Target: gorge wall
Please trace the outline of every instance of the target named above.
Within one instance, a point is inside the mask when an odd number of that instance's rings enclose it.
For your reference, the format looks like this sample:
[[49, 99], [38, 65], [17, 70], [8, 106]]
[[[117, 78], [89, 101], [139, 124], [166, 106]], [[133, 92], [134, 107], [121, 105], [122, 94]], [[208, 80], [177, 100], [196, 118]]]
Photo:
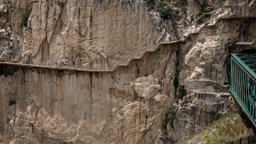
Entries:
[[[156, 140], [161, 133], [159, 126], [161, 122], [161, 116], [166, 107], [173, 102], [173, 91], [172, 80], [175, 73], [176, 56], [175, 47], [166, 47], [153, 54], [146, 57], [145, 60], [136, 62], [128, 68], [121, 69], [115, 73], [97, 73], [75, 72], [69, 72], [54, 70], [26, 68], [17, 69], [14, 67], [3, 67], [7, 72], [1, 72], [1, 108], [0, 112], [1, 132], [1, 138], [2, 142], [7, 143], [11, 142], [16, 143], [96, 143], [150, 143]], [[13, 74], [6, 73], [13, 69]], [[164, 56], [164, 60], [159, 58]]]
[[[96, 0], [38, 0], [2, 0], [2, 16], [3, 46], [0, 50], [0, 59], [19, 61], [17, 62], [45, 65], [54, 65], [56, 60], [66, 60], [70, 66], [74, 61], [76, 66], [86, 69], [104, 70], [113, 69], [116, 65], [125, 63], [127, 59], [134, 57], [139, 57], [148, 50], [153, 50], [158, 46], [160, 42], [165, 41], [178, 40], [186, 30], [186, 27], [190, 26], [197, 12], [202, 6], [207, 4], [212, 5], [218, 5], [218, 1], [190, 1], [185, 0], [177, 2], [173, 1], [168, 2], [173, 9], [173, 17], [171, 21], [165, 21], [160, 18], [158, 12], [150, 11], [146, 2], [141, 0], [114, 0], [110, 1]], [[22, 21], [23, 18], [29, 17], [27, 22]]]
[[[169, 40], [170, 36], [164, 27], [150, 16], [146, 10], [143, 1], [134, 0], [132, 1], [124, 1], [80, 0], [73, 1], [71, 0], [53, 0], [33, 1], [32, 0], [24, 1], [20, 0], [11, 2], [13, 7], [20, 7], [24, 11], [12, 8], [14, 11], [11, 20], [15, 21], [15, 26], [12, 21], [11, 26], [14, 39], [16, 38], [23, 42], [16, 46], [17, 51], [10, 53], [6, 52], [2, 54], [1, 58], [7, 58], [19, 61], [23, 61], [23, 63], [30, 63], [44, 65], [54, 65], [55, 60], [66, 60], [71, 65], [74, 60], [76, 65], [88, 69], [95, 69], [108, 70], [134, 56], [139, 56], [144, 51], [156, 48], [160, 41]], [[20, 27], [19, 23], [25, 10], [31, 12], [28, 21], [28, 28]], [[19, 5], [24, 5], [23, 7]]]
[[[1, 12], [1, 23], [0, 58], [4, 60], [28, 64], [53, 66], [55, 61], [61, 59], [66, 60], [69, 67], [74, 60], [76, 67], [93, 70], [111, 70], [117, 65], [126, 63], [132, 58], [137, 58], [128, 66], [122, 66], [114, 72], [106, 71], [87, 72], [62, 70], [11, 65], [2, 63], [0, 65], [0, 143], [131, 143], [154, 143], [158, 144], [175, 142], [189, 135], [199, 131], [216, 120], [238, 110], [237, 106], [228, 91], [229, 73], [229, 57], [231, 52], [240, 52], [247, 49], [256, 49], [255, 44], [251, 46], [239, 47], [234, 44], [239, 41], [253, 41], [255, 37], [254, 29], [256, 25], [255, 17], [221, 19], [213, 26], [202, 25], [202, 30], [197, 33], [191, 33], [185, 40], [175, 43], [160, 44], [164, 42], [179, 40], [195, 18], [198, 11], [204, 3], [215, 6], [219, 4], [219, 1], [205, 0], [196, 0], [168, 1], [174, 12], [171, 20], [163, 20], [155, 10], [150, 10], [147, 2], [138, 0], [85, 0], [42, 0], [38, 1], [28, 0], [8, 1], [2, 0], [0, 8]], [[166, 115], [173, 105], [175, 109], [175, 119], [167, 121], [163, 128], [163, 123], [166, 119]], [[20, 25], [23, 13], [31, 11], [26, 27]], [[183, 86], [187, 90], [187, 94], [182, 97], [178, 95], [177, 89]], [[245, 1], [236, 1], [240, 4], [253, 9], [253, 3]], [[144, 53], [150, 51], [144, 58], [140, 58]], [[227, 7], [223, 7], [224, 11], [232, 11]], [[253, 11], [243, 11], [243, 13], [253, 13]], [[175, 87], [175, 81], [178, 81], [178, 87]], [[217, 12], [216, 17], [222, 14]]]

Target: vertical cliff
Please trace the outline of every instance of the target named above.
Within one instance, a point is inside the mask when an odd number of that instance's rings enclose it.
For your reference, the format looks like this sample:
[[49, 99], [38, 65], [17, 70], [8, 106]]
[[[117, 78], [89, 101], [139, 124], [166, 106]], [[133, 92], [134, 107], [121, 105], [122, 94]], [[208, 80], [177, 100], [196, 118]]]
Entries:
[[[235, 7], [226, 4], [231, 2], [207, 0], [169, 0], [163, 1], [117, 0], [3, 0], [0, 3], [0, 38], [0, 61], [9, 61], [17, 64], [0, 63], [0, 143], [127, 143], [173, 143], [191, 134], [198, 132], [218, 119], [239, 111], [232, 97], [228, 92], [229, 72], [229, 57], [231, 52], [241, 52], [247, 49], [255, 49], [255, 44], [247, 47], [239, 47], [234, 44], [239, 41], [255, 41], [255, 1], [236, 1]], [[67, 65], [60, 67], [53, 67], [56, 60], [66, 61]], [[210, 10], [211, 14], [198, 19], [204, 11]], [[83, 68], [75, 70], [64, 69], [73, 65], [77, 68]], [[171, 8], [171, 15], [164, 15], [169, 8]], [[33, 67], [34, 65], [50, 66], [52, 67]], [[121, 65], [117, 70], [112, 71], [117, 65]]]
[[[4, 1], [9, 7], [9, 15], [11, 22], [9, 21], [10, 26], [5, 26], [13, 32], [11, 36], [20, 40], [20, 44], [16, 46], [19, 51], [5, 52], [0, 58], [21, 61], [25, 63], [30, 63], [44, 65], [54, 65], [55, 60], [66, 60], [71, 66], [74, 60], [76, 65], [88, 69], [100, 69], [105, 70], [110, 69], [118, 64], [126, 62], [127, 59], [142, 55], [145, 51], [154, 49], [162, 41], [170, 39], [166, 30], [162, 25], [151, 17], [147, 11], [143, 1], [134, 0], [130, 1], [103, 1], [99, 0], [73, 1], [69, 0], [41, 1], [34, 1], [30, 0], [24, 1]], [[21, 22], [25, 16], [25, 24]], [[12, 58], [10, 53], [16, 53]]]
[[[103, 72], [99, 73], [89, 72], [72, 72], [44, 69], [39, 69], [22, 67], [18, 69], [13, 66], [3, 66], [3, 71], [1, 71], [1, 94], [1, 110], [0, 114], [1, 118], [1, 141], [5, 143], [13, 142], [14, 143], [110, 143], [148, 143], [159, 141], [158, 137], [161, 133], [159, 126], [161, 122], [161, 116], [166, 107], [170, 105], [173, 101], [173, 93], [174, 89], [172, 83], [176, 58], [175, 46], [171, 47], [166, 47], [153, 54], [148, 55], [144, 60], [135, 62], [128, 68], [119, 69], [116, 73]], [[158, 70], [154, 69], [159, 66]]]
[[[185, 0], [177, 2], [175, 1], [169, 1], [167, 6], [172, 8], [172, 17], [167, 20], [161, 19], [161, 10], [159, 11], [158, 1], [151, 2], [138, 0], [119, 1], [85, 0], [87, 1], [78, 0], [74, 1], [68, 0], [42, 0], [38, 1], [32, 0], [12, 0], [1, 0], [3, 19], [2, 29], [5, 33], [7, 39], [4, 41], [5, 45], [1, 49], [1, 59], [11, 60], [26, 63], [45, 65], [54, 65], [56, 60], [62, 60], [68, 62], [68, 65], [73, 65], [74, 61], [76, 66], [88, 69], [92, 69], [105, 70], [112, 69], [119, 64], [125, 64], [129, 59], [139, 57], [147, 51], [155, 50], [160, 42], [167, 41], [178, 40], [191, 24], [200, 9], [208, 5], [218, 5], [219, 1], [189, 1]], [[152, 9], [152, 4], [155, 9]]]

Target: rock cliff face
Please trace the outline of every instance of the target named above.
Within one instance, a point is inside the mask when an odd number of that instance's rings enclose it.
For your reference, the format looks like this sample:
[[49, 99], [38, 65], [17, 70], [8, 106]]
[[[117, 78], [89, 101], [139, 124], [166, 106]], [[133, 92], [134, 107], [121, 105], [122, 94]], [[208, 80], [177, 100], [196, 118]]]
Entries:
[[[191, 48], [185, 56], [184, 59], [184, 68], [186, 68], [182, 70], [188, 72], [187, 78], [192, 79], [209, 79], [217, 81], [223, 84], [228, 82], [228, 74], [227, 72], [229, 60], [229, 53], [241, 52], [247, 49], [255, 49], [255, 45], [242, 47], [240, 46], [235, 46], [235, 43], [241, 41], [254, 41], [255, 37], [255, 34], [253, 30], [256, 24], [254, 19], [241, 19], [240, 21], [233, 19], [221, 21], [214, 26], [209, 29], [202, 30], [197, 37], [196, 43]], [[186, 72], [182, 72], [183, 75]]]
[[147, 51], [154, 50], [160, 42], [164, 41], [177, 40], [191, 23], [193, 21], [197, 11], [205, 5], [217, 5], [218, 1], [214, 2], [210, 1], [189, 1], [185, 0], [177, 2], [175, 1], [170, 1], [169, 4], [173, 9], [173, 16], [172, 20], [166, 21], [162, 20], [157, 12], [149, 11], [147, 2], [140, 0], [135, 0], [121, 1], [115, 0], [111, 1], [95, 0], [42, 0], [38, 1], [32, 0], [2, 0], [2, 14], [3, 21], [2, 28], [7, 38], [3, 43], [5, 43], [1, 49], [1, 59], [11, 60], [26, 63], [45, 65], [54, 65], [56, 60], [68, 61], [68, 65], [73, 65], [73, 61], [77, 67], [81, 67], [87, 69], [104, 70], [113, 69], [116, 65], [126, 63], [127, 59], [139, 57]]
[[[13, 56], [7, 52], [2, 55], [1, 58], [10, 59], [30, 63], [44, 65], [54, 65], [55, 60], [66, 60], [71, 66], [74, 60], [75, 65], [88, 69], [96, 69], [107, 70], [112, 68], [118, 64], [123, 63], [129, 58], [139, 56], [145, 51], [155, 49], [160, 41], [169, 40], [171, 38], [165, 28], [158, 22], [153, 19], [146, 10], [143, 1], [134, 0], [130, 1], [121, 1], [83, 0], [61, 0], [49, 1], [45, 0], [35, 1], [31, 0], [25, 1], [20, 0], [11, 2], [13, 13], [9, 13], [9, 16], [14, 15], [10, 18], [16, 23], [11, 22], [13, 37], [18, 36], [22, 41], [20, 45], [16, 47], [20, 50], [15, 52]], [[27, 11], [31, 13], [28, 20], [28, 24], [26, 28], [22, 27], [18, 24], [21, 20], [22, 14]], [[13, 7], [21, 7], [21, 11]]]
[[[16, 143], [73, 143], [141, 143], [145, 143], [158, 142], [158, 137], [161, 133], [160, 127], [161, 119], [161, 115], [165, 108], [173, 102], [173, 94], [174, 90], [172, 83], [176, 62], [176, 56], [175, 47], [166, 47], [153, 54], [148, 56], [142, 61], [135, 62], [128, 68], [121, 69], [114, 73], [98, 73], [70, 72], [42, 69], [25, 69], [21, 70], [11, 66], [5, 67], [1, 73], [1, 109], [0, 113], [1, 131], [1, 138], [2, 142], [7, 143], [11, 142]], [[158, 70], [154, 69], [159, 66]]]
[[168, 125], [167, 134], [167, 138], [174, 140], [179, 140], [185, 138], [185, 137], [194, 133], [199, 132], [204, 128], [212, 124], [214, 121], [223, 117], [229, 116], [229, 114], [233, 112], [233, 113], [238, 112], [239, 109], [232, 99], [232, 96], [228, 93], [217, 93], [201, 92], [197, 92], [197, 93], [187, 96], [186, 97], [182, 102], [177, 112], [176, 118], [173, 122], [173, 127], [170, 125]]
[[[0, 64], [0, 143], [132, 143], [154, 143], [158, 144], [175, 142], [191, 134], [199, 131], [217, 119], [237, 110], [236, 105], [228, 93], [229, 71], [229, 57], [231, 52], [241, 52], [247, 49], [256, 49], [254, 45], [247, 47], [238, 47], [234, 45], [238, 41], [251, 41], [255, 40], [254, 30], [256, 23], [255, 19], [251, 17], [243, 18], [239, 17], [219, 20], [213, 25], [208, 25], [216, 17], [223, 16], [217, 14], [206, 20], [205, 24], [192, 26], [191, 24], [200, 9], [207, 5], [217, 6], [220, 1], [204, 0], [182, 0], [178, 2], [173, 0], [167, 1], [174, 11], [171, 20], [162, 20], [157, 12], [151, 9], [149, 1], [133, 0], [41, 0], [37, 1], [31, 0], [2, 0], [0, 7], [1, 27], [0, 34], [0, 58], [9, 61], [28, 64], [53, 66], [56, 60], [65, 60], [68, 66], [75, 64], [76, 67], [91, 70], [111, 70], [117, 65], [125, 65], [130, 59], [135, 58], [130, 65], [121, 67], [115, 72], [105, 71], [91, 72], [73, 71], [39, 68]], [[224, 12], [231, 13], [236, 10], [248, 16], [254, 13], [254, 2], [236, 1], [243, 9], [238, 10], [223, 6]], [[179, 40], [188, 28], [203, 28], [197, 32], [192, 31], [180, 42], [161, 45], [159, 42]], [[166, 113], [171, 106], [175, 106], [175, 117], [171, 120], [166, 120]], [[182, 99], [176, 91], [183, 85], [187, 92]], [[160, 129], [165, 121], [165, 125], [166, 130]], [[146, 52], [150, 52], [144, 58], [140, 58]]]
[[198, 132], [204, 127], [210, 124], [212, 120], [217, 119], [233, 112], [237, 112], [237, 106], [232, 99], [231, 95], [227, 94], [228, 90], [229, 74], [229, 63], [230, 53], [237, 53], [245, 51], [249, 49], [254, 50], [256, 49], [255, 44], [248, 46], [236, 46], [235, 42], [246, 42], [255, 40], [255, 33], [253, 29], [256, 23], [254, 18], [244, 18], [240, 19], [228, 19], [220, 21], [214, 26], [202, 30], [199, 34], [194, 37], [192, 44], [188, 47], [189, 42], [181, 46], [182, 53], [184, 53], [184, 57], [181, 58], [181, 69], [179, 75], [180, 83], [184, 84], [187, 90], [188, 94], [179, 102], [178, 106], [177, 115], [173, 123], [174, 127], [169, 126], [168, 130], [167, 137], [173, 140], [181, 139], [188, 135]]

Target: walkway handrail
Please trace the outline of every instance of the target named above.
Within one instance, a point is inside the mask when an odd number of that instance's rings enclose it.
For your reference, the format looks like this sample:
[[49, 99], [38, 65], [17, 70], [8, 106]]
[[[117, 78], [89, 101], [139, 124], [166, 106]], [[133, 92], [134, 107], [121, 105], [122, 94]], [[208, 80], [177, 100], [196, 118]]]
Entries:
[[250, 69], [246, 63], [244, 63], [237, 55], [239, 54], [231, 54], [231, 57], [233, 57], [233, 60], [237, 61], [240, 67], [243, 67], [246, 72], [251, 79], [252, 77], [252, 80], [256, 82], [256, 73], [255, 72], [251, 70], [251, 67]]
[[244, 63], [237, 55], [238, 54], [233, 54], [231, 55], [230, 74], [230, 91], [247, 115], [254, 125], [256, 128], [256, 78], [254, 74], [247, 64]]

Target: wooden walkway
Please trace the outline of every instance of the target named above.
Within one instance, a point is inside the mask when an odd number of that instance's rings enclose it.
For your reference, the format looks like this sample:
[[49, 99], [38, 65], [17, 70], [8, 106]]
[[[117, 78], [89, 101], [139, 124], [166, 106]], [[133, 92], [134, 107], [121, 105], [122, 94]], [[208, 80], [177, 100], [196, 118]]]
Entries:
[[83, 72], [104, 72], [108, 73], [113, 71], [106, 71], [98, 70], [100, 71], [95, 70], [91, 70], [78, 68], [74, 67], [66, 67], [62, 66], [64, 67], [56, 66], [58, 67], [52, 66], [45, 66], [41, 65], [25, 64], [16, 63], [8, 62], [0, 62], [0, 65], [3, 65], [14, 66], [28, 68], [35, 68], [44, 69], [57, 70], [68, 71]]

